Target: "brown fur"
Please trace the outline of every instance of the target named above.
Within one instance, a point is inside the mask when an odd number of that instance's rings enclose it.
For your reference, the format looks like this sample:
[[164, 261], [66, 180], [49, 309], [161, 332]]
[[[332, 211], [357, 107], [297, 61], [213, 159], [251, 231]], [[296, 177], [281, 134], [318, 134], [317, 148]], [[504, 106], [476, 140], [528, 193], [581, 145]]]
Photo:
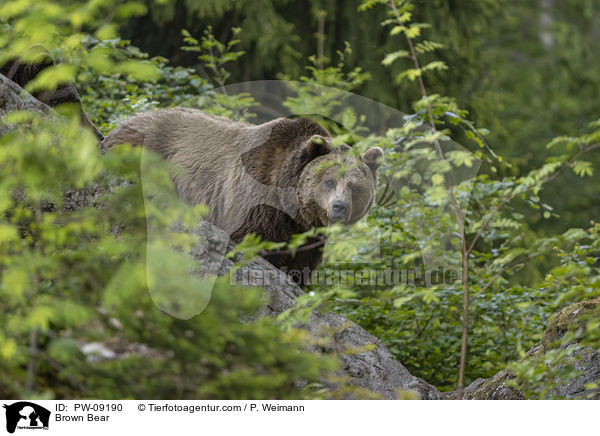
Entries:
[[[69, 83], [59, 84], [56, 90], [50, 91], [43, 91], [32, 94], [35, 98], [51, 107], [54, 107], [64, 103], [69, 103], [76, 104], [79, 108], [82, 125], [89, 127], [98, 139], [102, 140], [104, 136], [84, 112], [80, 97], [75, 87]], [[37, 64], [23, 64], [18, 60], [14, 60], [0, 66], [0, 74], [6, 75], [5, 76], [22, 87], [32, 80], [44, 69], [52, 65], [52, 63], [48, 62]]]
[[[104, 151], [120, 143], [141, 145], [159, 154], [180, 168], [174, 178], [178, 194], [185, 200], [193, 204], [207, 204], [210, 210], [209, 220], [230, 234], [234, 242], [240, 242], [248, 233], [254, 233], [269, 241], [288, 242], [293, 234], [302, 233], [313, 227], [325, 226], [337, 220], [352, 224], [365, 215], [373, 202], [377, 168], [383, 151], [376, 146], [359, 157], [354, 156], [347, 144], [337, 148], [332, 147], [329, 133], [317, 123], [304, 118], [290, 119], [281, 118], [259, 125], [249, 125], [210, 115], [194, 109], [174, 108], [136, 115], [119, 125], [102, 143]], [[323, 245], [306, 249], [300, 248], [295, 254], [277, 252], [265, 257], [277, 267], [307, 272], [317, 267], [321, 260]], [[312, 237], [304, 246], [313, 245], [316, 240]]]

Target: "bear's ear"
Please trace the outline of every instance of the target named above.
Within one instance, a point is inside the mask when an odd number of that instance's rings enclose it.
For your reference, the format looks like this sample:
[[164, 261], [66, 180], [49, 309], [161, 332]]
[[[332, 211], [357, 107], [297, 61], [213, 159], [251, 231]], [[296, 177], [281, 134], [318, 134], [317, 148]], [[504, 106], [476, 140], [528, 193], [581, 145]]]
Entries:
[[360, 155], [362, 161], [374, 172], [378, 169], [381, 164], [384, 153], [383, 149], [379, 147], [372, 147], [364, 153]]
[[304, 152], [305, 156], [311, 160], [328, 153], [332, 151], [331, 145], [326, 138], [320, 135], [312, 135], [305, 144], [304, 148]]

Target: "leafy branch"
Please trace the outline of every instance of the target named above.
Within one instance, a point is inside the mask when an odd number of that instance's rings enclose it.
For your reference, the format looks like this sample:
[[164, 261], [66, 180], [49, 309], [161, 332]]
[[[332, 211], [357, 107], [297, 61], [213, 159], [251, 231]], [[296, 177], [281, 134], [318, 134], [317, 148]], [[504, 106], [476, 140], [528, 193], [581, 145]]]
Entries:
[[[508, 271], [517, 263], [514, 259], [508, 262], [489, 278], [476, 293], [470, 296], [471, 268], [471, 258], [478, 243], [491, 227], [519, 225], [513, 220], [507, 219], [497, 220], [498, 214], [518, 195], [531, 194], [535, 204], [537, 196], [543, 185], [556, 179], [565, 169], [570, 168], [581, 177], [594, 174], [590, 163], [579, 159], [583, 154], [599, 148], [598, 140], [594, 133], [584, 138], [559, 138], [549, 146], [557, 142], [566, 142], [569, 149], [579, 144], [579, 151], [573, 157], [568, 153], [518, 179], [508, 183], [508, 188], [481, 221], [476, 223], [474, 236], [468, 240], [466, 226], [467, 215], [463, 216], [458, 205], [457, 192], [448, 171], [444, 171], [444, 177], [436, 175], [431, 178], [434, 184], [445, 182], [446, 194], [458, 227], [462, 256], [462, 331], [457, 393], [457, 398], [462, 398], [464, 387], [469, 335], [469, 308], [474, 299], [488, 291], [500, 277]], [[401, 49], [385, 55], [382, 64], [388, 67], [401, 58], [409, 59], [412, 66], [396, 75], [396, 84], [406, 79], [417, 82], [422, 97], [415, 105], [424, 111], [430, 133], [410, 141], [409, 146], [421, 142], [428, 142], [433, 145], [436, 153], [440, 160], [460, 165], [468, 165], [461, 153], [445, 154], [440, 142], [444, 137], [445, 132], [439, 131], [436, 125], [436, 117], [447, 116], [452, 124], [460, 124], [466, 128], [465, 133], [477, 142], [481, 148], [487, 149], [494, 158], [501, 160], [483, 139], [480, 131], [460, 115], [461, 111], [447, 109], [447, 105], [440, 96], [428, 94], [423, 73], [434, 71], [442, 71], [448, 68], [443, 62], [434, 61], [422, 66], [419, 56], [443, 48], [442, 44], [429, 41], [414, 42], [428, 25], [420, 23], [411, 23], [413, 6], [410, 1], [390, 0], [364, 0], [358, 10], [366, 10], [377, 4], [384, 5], [388, 8], [391, 18], [384, 21], [381, 25], [391, 25], [390, 36], [403, 34], [408, 49]], [[378, 202], [381, 206], [391, 204], [387, 187]]]
[[201, 53], [198, 57], [213, 73], [213, 79], [217, 82], [220, 87], [225, 87], [228, 80], [232, 74], [225, 68], [225, 64], [237, 61], [237, 59], [244, 55], [245, 51], [241, 50], [235, 50], [235, 48], [241, 41], [238, 37], [241, 29], [236, 27], [232, 28], [232, 38], [227, 43], [223, 43], [217, 40], [212, 32], [212, 27], [208, 26], [204, 33], [200, 41], [193, 37], [190, 32], [184, 29], [182, 30], [183, 40], [187, 45], [182, 46], [181, 50]]

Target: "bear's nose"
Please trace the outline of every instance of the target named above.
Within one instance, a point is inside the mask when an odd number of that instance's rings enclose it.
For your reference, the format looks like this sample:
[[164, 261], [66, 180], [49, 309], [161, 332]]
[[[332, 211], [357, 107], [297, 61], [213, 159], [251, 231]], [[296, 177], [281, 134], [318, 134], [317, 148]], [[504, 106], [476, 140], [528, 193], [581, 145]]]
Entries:
[[332, 210], [335, 216], [338, 217], [345, 215], [345, 214], [347, 210], [347, 204], [343, 202], [339, 201], [335, 201], [332, 206]]

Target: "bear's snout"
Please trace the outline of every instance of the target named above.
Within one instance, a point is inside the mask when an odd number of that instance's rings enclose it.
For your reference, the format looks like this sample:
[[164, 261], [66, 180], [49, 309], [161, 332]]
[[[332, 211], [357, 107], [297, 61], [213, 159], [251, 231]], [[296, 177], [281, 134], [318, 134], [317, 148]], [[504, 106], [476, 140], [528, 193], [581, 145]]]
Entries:
[[340, 201], [335, 201], [331, 207], [332, 211], [331, 216], [332, 219], [337, 220], [345, 218], [346, 214], [348, 210], [348, 204], [344, 202]]

